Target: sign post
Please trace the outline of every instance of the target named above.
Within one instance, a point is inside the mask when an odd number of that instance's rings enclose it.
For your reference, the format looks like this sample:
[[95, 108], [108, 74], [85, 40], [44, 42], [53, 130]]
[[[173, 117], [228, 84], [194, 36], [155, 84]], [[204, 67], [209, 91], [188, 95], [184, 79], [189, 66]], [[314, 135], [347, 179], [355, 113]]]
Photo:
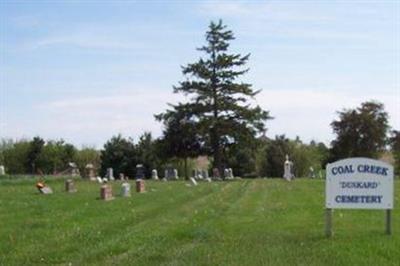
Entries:
[[386, 234], [391, 235], [392, 232], [391, 227], [391, 221], [392, 223], [391, 215], [391, 211], [392, 210], [388, 209], [386, 211]]
[[325, 233], [327, 237], [331, 237], [333, 235], [332, 226], [332, 213], [333, 213], [332, 209], [328, 208], [326, 208], [326, 215], [325, 219], [326, 219], [325, 225], [326, 225], [325, 229]]
[[326, 165], [326, 200], [325, 204], [326, 210], [326, 225], [325, 232], [327, 237], [332, 236], [332, 213], [333, 209], [384, 209], [386, 212], [386, 234], [390, 235], [392, 233], [391, 226], [391, 211], [393, 208], [393, 167], [384, 162], [367, 158], [349, 158]]

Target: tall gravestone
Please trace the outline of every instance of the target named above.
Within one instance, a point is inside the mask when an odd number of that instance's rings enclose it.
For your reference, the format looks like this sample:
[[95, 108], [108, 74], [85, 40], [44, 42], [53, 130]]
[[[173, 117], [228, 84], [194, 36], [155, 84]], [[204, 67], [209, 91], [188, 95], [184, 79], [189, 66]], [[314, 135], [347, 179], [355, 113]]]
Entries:
[[5, 175], [5, 169], [4, 165], [0, 165], [0, 176], [3, 175]]
[[234, 179], [233, 171], [232, 168], [227, 169], [229, 170], [229, 177], [232, 179]]
[[288, 181], [292, 180], [294, 178], [293, 171], [293, 162], [290, 161], [288, 155], [286, 155], [286, 159], [284, 163], [284, 173], [283, 178], [287, 180]]
[[136, 174], [135, 179], [137, 180], [141, 179], [145, 179], [145, 169], [143, 165], [142, 164], [138, 164], [137, 166], [136, 164]]
[[107, 174], [106, 178], [111, 181], [115, 180], [113, 172], [113, 168], [107, 168]]

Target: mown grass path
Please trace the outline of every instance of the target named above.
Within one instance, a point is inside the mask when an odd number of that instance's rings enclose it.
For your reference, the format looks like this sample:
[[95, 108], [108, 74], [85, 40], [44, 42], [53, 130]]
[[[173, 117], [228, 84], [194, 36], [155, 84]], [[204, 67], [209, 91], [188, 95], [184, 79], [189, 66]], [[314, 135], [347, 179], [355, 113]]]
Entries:
[[120, 182], [112, 183], [116, 199], [109, 202], [98, 201], [99, 185], [85, 181], [76, 182], [78, 192], [74, 194], [65, 194], [63, 181], [48, 181], [55, 192], [53, 195], [38, 195], [33, 181], [0, 181], [0, 265], [33, 265], [37, 264], [60, 265], [400, 265], [400, 214], [399, 207], [400, 183], [396, 180], [395, 199], [395, 209], [393, 213], [393, 236], [384, 235], [384, 211], [334, 210], [334, 236], [331, 240], [324, 237], [324, 181], [299, 179], [289, 183], [279, 179], [256, 179], [227, 182], [201, 183], [196, 187], [187, 187], [185, 182], [146, 182], [147, 193], [139, 194], [134, 192], [131, 198], [118, 197]]

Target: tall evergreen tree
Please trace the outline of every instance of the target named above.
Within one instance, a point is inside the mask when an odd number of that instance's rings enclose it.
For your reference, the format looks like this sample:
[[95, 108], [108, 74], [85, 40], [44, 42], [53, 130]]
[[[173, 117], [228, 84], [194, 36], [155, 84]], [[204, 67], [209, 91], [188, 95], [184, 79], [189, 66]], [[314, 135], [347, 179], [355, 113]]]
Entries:
[[237, 80], [250, 69], [244, 67], [249, 58], [250, 54], [244, 55], [228, 53], [229, 44], [234, 38], [232, 31], [226, 29], [221, 20], [217, 23], [211, 22], [206, 33], [206, 44], [196, 50], [206, 53], [205, 57], [200, 59], [196, 62], [182, 67], [182, 72], [186, 76], [186, 80], [179, 83], [179, 85], [174, 87], [174, 93], [182, 93], [191, 97], [189, 102], [172, 105], [173, 109], [155, 117], [160, 120], [168, 119], [166, 114], [185, 112], [185, 117], [196, 125], [197, 132], [201, 135], [205, 144], [213, 158], [214, 166], [222, 170], [225, 163], [223, 156], [225, 147], [247, 138], [265, 130], [265, 121], [271, 118], [268, 113], [257, 106], [251, 105], [250, 100], [260, 92], [253, 90], [251, 85]]

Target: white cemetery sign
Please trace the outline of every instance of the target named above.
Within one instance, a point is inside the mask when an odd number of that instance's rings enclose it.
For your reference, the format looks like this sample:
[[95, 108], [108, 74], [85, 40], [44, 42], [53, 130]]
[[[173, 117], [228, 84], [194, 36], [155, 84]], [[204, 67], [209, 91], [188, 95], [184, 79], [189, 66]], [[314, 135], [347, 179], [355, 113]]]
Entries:
[[386, 230], [390, 235], [390, 224], [391, 214], [390, 210], [393, 209], [393, 166], [381, 161], [365, 158], [348, 158], [326, 165], [326, 197], [325, 206], [327, 210], [327, 225], [326, 232], [329, 237], [331, 234], [331, 223], [332, 209], [387, 209], [387, 226]]

